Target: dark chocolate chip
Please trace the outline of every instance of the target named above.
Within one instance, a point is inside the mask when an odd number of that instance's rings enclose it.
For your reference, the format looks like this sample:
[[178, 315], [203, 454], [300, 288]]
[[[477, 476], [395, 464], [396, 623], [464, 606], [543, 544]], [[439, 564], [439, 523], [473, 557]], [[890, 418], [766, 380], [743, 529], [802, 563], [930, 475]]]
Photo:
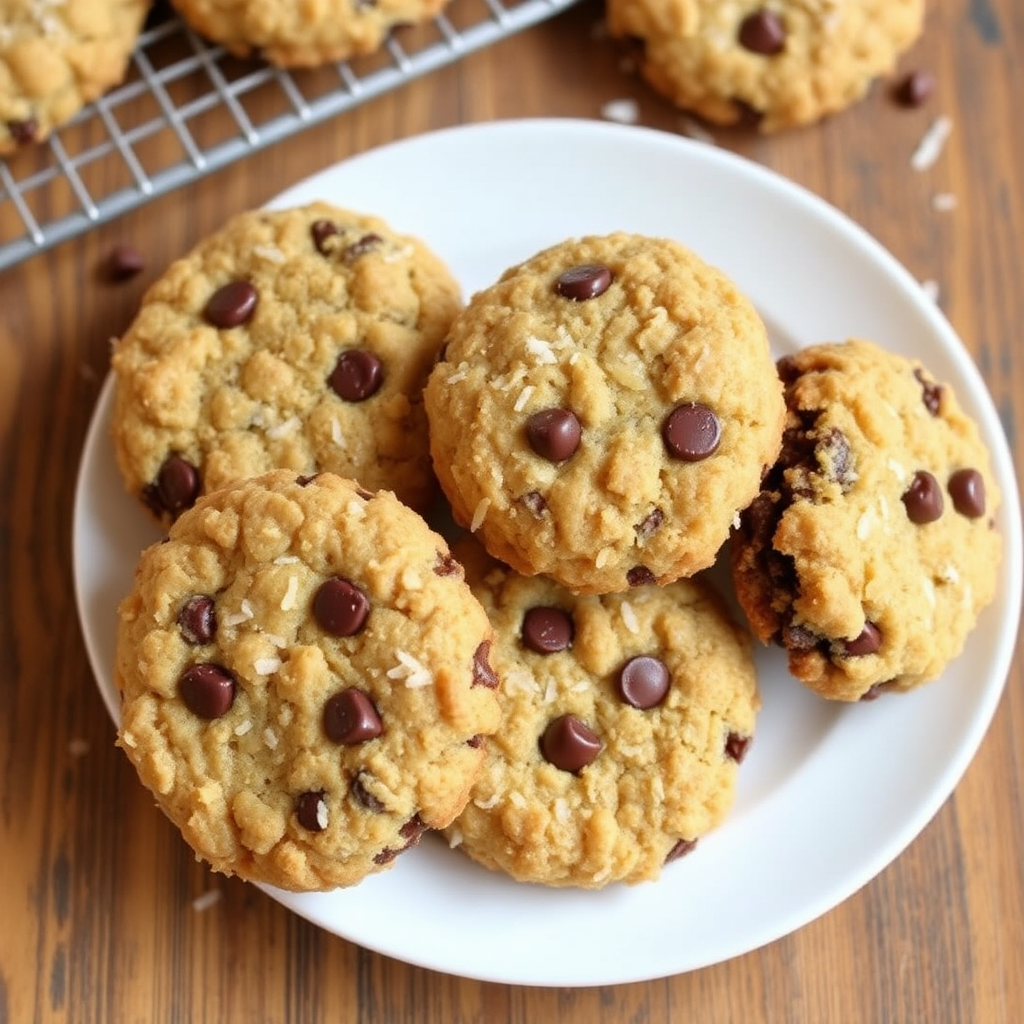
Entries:
[[[323, 831], [325, 825], [320, 819], [326, 819], [326, 809], [325, 794], [323, 790], [304, 792], [297, 797], [295, 811], [297, 820], [302, 827], [308, 831], [315, 832]], [[324, 808], [322, 815], [320, 807]]]
[[957, 512], [969, 518], [979, 518], [984, 515], [986, 506], [985, 488], [984, 479], [978, 470], [971, 468], [965, 468], [956, 471], [950, 476], [947, 487]]
[[579, 420], [571, 410], [560, 408], [550, 408], [531, 415], [527, 421], [526, 427], [527, 437], [531, 447], [538, 455], [552, 462], [558, 463], [567, 460], [576, 452], [581, 440], [581, 428]]
[[433, 572], [440, 577], [458, 576], [462, 576], [462, 568], [458, 561], [451, 555], [440, 552], [437, 552], [437, 559], [433, 568]]
[[928, 379], [921, 368], [914, 369], [914, 375], [922, 387], [922, 400], [931, 415], [938, 416], [940, 410], [942, 386]]
[[558, 277], [555, 288], [556, 292], [563, 297], [576, 301], [583, 301], [598, 297], [606, 291], [612, 282], [612, 273], [608, 267], [598, 264], [583, 264], [565, 271]]
[[838, 428], [833, 428], [815, 445], [815, 454], [819, 464], [830, 479], [840, 484], [845, 492], [856, 479], [856, 474], [853, 470], [851, 449], [845, 436]]
[[473, 685], [480, 685], [490, 688], [497, 688], [499, 681], [498, 677], [489, 663], [491, 641], [483, 641], [477, 648], [474, 654], [473, 665]]
[[483, 745], [484, 737], [480, 734], [476, 734], [468, 739], [465, 743], [472, 748], [477, 749]]
[[327, 253], [326, 242], [332, 237], [338, 234], [339, 230], [337, 224], [325, 219], [314, 221], [310, 228], [311, 234], [315, 246], [320, 253], [326, 255]]
[[399, 830], [399, 834], [403, 839], [407, 840], [406, 847], [412, 846], [418, 843], [424, 832], [427, 831], [427, 826], [422, 820], [418, 814], [414, 814], [413, 817], [403, 824]]
[[786, 29], [779, 15], [770, 10], [762, 8], [745, 17], [739, 27], [738, 38], [741, 45], [750, 52], [768, 56], [776, 55], [783, 50], [786, 40]]
[[537, 491], [531, 491], [521, 496], [520, 500], [533, 517], [538, 519], [542, 518], [548, 507], [544, 497]]
[[909, 518], [913, 523], [921, 525], [936, 521], [941, 517], [944, 505], [942, 491], [935, 477], [927, 471], [921, 470], [916, 472], [909, 487], [902, 497]]
[[744, 736], [734, 732], [730, 731], [726, 739], [725, 748], [725, 754], [730, 758], [737, 763], [742, 762], [748, 751], [752, 738], [751, 736]]
[[886, 680], [872, 685], [863, 693], [859, 699], [862, 702], [870, 702], [875, 700], [885, 693], [890, 692], [894, 689], [895, 680]]
[[844, 641], [843, 646], [846, 654], [853, 657], [863, 656], [877, 653], [881, 646], [882, 640], [881, 629], [874, 623], [866, 621], [861, 633], [855, 638]]
[[376, 865], [381, 866], [388, 864], [395, 860], [401, 850], [394, 849], [389, 847], [386, 847], [375, 855], [373, 860]]
[[649, 585], [656, 583], [656, 578], [654, 573], [647, 567], [643, 565], [636, 565], [627, 571], [626, 578], [628, 584], [630, 588]]
[[721, 435], [721, 427], [717, 415], [708, 407], [698, 404], [679, 405], [666, 417], [662, 429], [663, 441], [671, 456], [691, 462], [703, 460], [713, 454], [719, 446]]
[[353, 798], [365, 808], [375, 813], [383, 813], [386, 809], [384, 804], [368, 790], [362, 780], [362, 773], [357, 773], [350, 783], [350, 792]]
[[574, 625], [571, 616], [559, 607], [538, 606], [528, 609], [524, 616], [522, 627], [522, 641], [530, 649], [541, 654], [550, 654], [565, 650], [571, 646], [574, 635]]
[[589, 726], [575, 715], [567, 714], [552, 720], [544, 731], [540, 741], [541, 751], [546, 760], [559, 769], [575, 773], [593, 762], [603, 747], [602, 742]]
[[232, 328], [242, 325], [251, 318], [257, 305], [258, 294], [253, 284], [243, 280], [236, 280], [224, 285], [211, 296], [203, 310], [203, 318], [213, 326], [220, 328]]
[[383, 241], [382, 237], [375, 233], [368, 233], [360, 238], [345, 249], [343, 255], [346, 260], [350, 261], [354, 260], [378, 247]]
[[921, 107], [934, 93], [937, 83], [934, 75], [929, 72], [921, 70], [915, 70], [905, 75], [896, 85], [893, 94], [897, 102], [904, 106], [911, 107]]
[[211, 643], [216, 633], [216, 616], [214, 599], [206, 595], [193, 595], [184, 604], [178, 613], [177, 622], [183, 638], [187, 644], [199, 646]]
[[779, 358], [776, 362], [776, 367], [778, 375], [783, 384], [791, 384], [801, 376], [802, 372], [793, 355], [787, 355]]
[[235, 696], [235, 681], [230, 672], [222, 666], [210, 663], [192, 665], [180, 677], [178, 685], [182, 700], [191, 712], [201, 718], [209, 720], [220, 718], [230, 710]]
[[301, 487], [307, 487], [315, 480], [319, 474], [310, 474], [306, 475], [301, 475], [296, 478], [296, 484]]
[[145, 267], [145, 260], [140, 250], [136, 247], [128, 243], [120, 243], [113, 246], [109, 253], [107, 260], [107, 276], [114, 281], [124, 281], [141, 272]]
[[634, 527], [637, 537], [638, 542], [646, 542], [658, 530], [664, 521], [664, 513], [660, 508], [654, 507], [641, 522]]
[[784, 627], [781, 633], [780, 642], [786, 649], [800, 652], [813, 650], [821, 644], [822, 639], [810, 629], [802, 625], [791, 623]]
[[39, 124], [35, 116], [24, 119], [7, 121], [7, 127], [13, 141], [19, 145], [26, 145], [35, 142], [38, 136]]
[[335, 636], [345, 637], [354, 635], [364, 628], [370, 608], [369, 599], [354, 583], [342, 577], [333, 577], [320, 585], [314, 597], [312, 608], [315, 619], [325, 631]]
[[155, 496], [160, 508], [175, 516], [183, 510], [192, 506], [199, 494], [200, 484], [198, 471], [190, 462], [178, 455], [172, 454], [165, 460], [160, 469], [155, 484]]
[[342, 353], [328, 379], [328, 384], [343, 400], [351, 402], [361, 402], [375, 394], [380, 388], [383, 382], [383, 364], [376, 355], [366, 350], [354, 349]]
[[679, 839], [674, 845], [666, 857], [665, 862], [667, 864], [681, 858], [692, 851], [697, 844], [697, 840]]
[[670, 687], [671, 679], [668, 669], [660, 659], [649, 655], [641, 655], [630, 659], [620, 670], [618, 680], [618, 691], [621, 699], [632, 707], [645, 710], [655, 707], [663, 701]]
[[344, 745], [354, 745], [378, 737], [383, 731], [381, 719], [371, 698], [363, 691], [354, 686], [340, 691], [329, 698], [324, 707], [323, 718], [324, 731], [331, 741]]

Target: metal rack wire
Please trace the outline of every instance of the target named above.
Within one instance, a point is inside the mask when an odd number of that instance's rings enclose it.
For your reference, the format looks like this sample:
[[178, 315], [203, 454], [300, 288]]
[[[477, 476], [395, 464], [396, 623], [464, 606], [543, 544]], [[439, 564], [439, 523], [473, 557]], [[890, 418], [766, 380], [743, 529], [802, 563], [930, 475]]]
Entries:
[[46, 141], [0, 161], [0, 271], [230, 163], [543, 20], [570, 6], [576, 0], [454, 0], [432, 22], [395, 32], [378, 54], [313, 70], [285, 71], [258, 61], [242, 61], [200, 39], [172, 14], [149, 26], [139, 38], [125, 82], [88, 107]]

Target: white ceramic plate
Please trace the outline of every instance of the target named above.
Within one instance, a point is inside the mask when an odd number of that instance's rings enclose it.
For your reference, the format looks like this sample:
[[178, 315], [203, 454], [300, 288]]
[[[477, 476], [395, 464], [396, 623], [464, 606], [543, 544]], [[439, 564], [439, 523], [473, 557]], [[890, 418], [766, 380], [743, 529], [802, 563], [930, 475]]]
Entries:
[[[307, 896], [271, 891], [284, 905], [333, 933], [408, 962], [463, 976], [508, 983], [567, 986], [607, 984], [661, 977], [725, 960], [783, 936], [837, 905], [892, 861], [929, 821], [962, 776], [994, 713], [1011, 660], [1021, 603], [1021, 536], [1013, 468], [997, 415], [978, 373], [949, 325], [907, 272], [861, 229], [816, 197], [760, 167], [717, 149], [648, 130], [594, 122], [528, 121], [479, 125], [413, 138], [354, 158], [295, 187], [274, 201], [280, 207], [320, 198], [385, 217], [396, 229], [421, 236], [450, 264], [468, 293], [493, 281], [504, 268], [567, 236], [623, 229], [675, 237], [727, 272], [754, 301], [770, 328], [776, 355], [810, 343], [861, 335], [926, 363], [939, 380], [952, 383], [968, 413], [979, 422], [1005, 496], [997, 520], [1006, 544], [996, 601], [984, 613], [961, 658], [939, 680], [913, 693], [861, 705], [835, 707], [810, 695], [788, 678], [779, 651], [760, 651], [759, 670], [764, 702], [756, 739], [741, 771], [737, 804], [726, 823], [654, 883], [595, 892], [553, 890], [521, 885], [481, 869], [434, 837], [398, 860], [394, 868], [349, 890]], [[78, 601], [89, 657], [111, 716], [118, 715], [111, 684], [116, 603], [128, 591], [137, 554], [157, 537], [122, 490], [107, 433], [110, 397], [108, 380], [85, 444], [74, 517], [74, 563]]]

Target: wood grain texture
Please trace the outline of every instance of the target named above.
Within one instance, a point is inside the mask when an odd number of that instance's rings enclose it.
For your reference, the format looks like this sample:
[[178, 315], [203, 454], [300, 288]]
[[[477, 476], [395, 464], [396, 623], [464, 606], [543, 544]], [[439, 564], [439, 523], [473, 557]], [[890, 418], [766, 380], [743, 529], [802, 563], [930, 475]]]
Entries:
[[[260, 204], [287, 185], [351, 154], [403, 136], [458, 123], [531, 116], [599, 117], [603, 102], [635, 97], [645, 125], [679, 131], [679, 114], [621, 69], [620, 56], [593, 29], [602, 14], [597, 0], [586, 0], [564, 15], [333, 120], [0, 275], [0, 648], [4, 665], [0, 719], [0, 1024], [329, 1021], [333, 1024], [512, 1024], [559, 1019], [564, 1024], [656, 1024], [667, 1021], [1019, 1023], [1024, 1015], [1024, 703], [1019, 658], [986, 739], [952, 798], [902, 856], [844, 904], [794, 934], [736, 960], [690, 974], [641, 984], [581, 990], [529, 989], [458, 979], [403, 965], [316, 930], [246, 884], [214, 876], [195, 860], [144, 792], [119, 751], [90, 674], [74, 610], [70, 531], [76, 467], [91, 410], [108, 365], [109, 339], [127, 326], [144, 288], [161, 268], [234, 212]], [[716, 131], [718, 143], [768, 165], [817, 192], [865, 226], [919, 278], [938, 281], [941, 305], [977, 362], [991, 389], [1021, 470], [1017, 402], [1024, 401], [1024, 136], [1016, 129], [1024, 86], [1024, 5], [1014, 0], [930, 0], [926, 34], [900, 66], [935, 71], [939, 90], [924, 109], [900, 109], [880, 83], [862, 104], [822, 124], [766, 139], [741, 131]], [[938, 112], [953, 117], [954, 132], [936, 166], [920, 174], [909, 167], [912, 149]], [[141, 276], [114, 287], [98, 271], [111, 245], [129, 239], [145, 252], [149, 266]], [[931, 205], [936, 192], [955, 195], [956, 209], [938, 213]], [[202, 912], [192, 902], [213, 889], [221, 898]]]

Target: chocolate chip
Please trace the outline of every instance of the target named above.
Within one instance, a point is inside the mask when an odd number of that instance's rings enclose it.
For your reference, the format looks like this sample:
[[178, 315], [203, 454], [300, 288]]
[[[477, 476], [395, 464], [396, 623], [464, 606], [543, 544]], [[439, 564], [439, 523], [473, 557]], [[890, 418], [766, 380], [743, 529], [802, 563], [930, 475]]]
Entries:
[[710, 408], [699, 404], [678, 405], [666, 418], [662, 428], [663, 441], [671, 456], [691, 462], [703, 460], [713, 454], [718, 448], [721, 437], [721, 427], [717, 416]]
[[819, 464], [830, 479], [840, 484], [845, 492], [857, 478], [852, 466], [852, 453], [846, 437], [838, 428], [832, 428], [825, 437], [819, 440], [815, 448], [815, 454]]
[[980, 472], [972, 468], [965, 468], [956, 471], [950, 476], [947, 487], [957, 512], [969, 518], [978, 518], [984, 515], [986, 504], [984, 480]]
[[656, 583], [656, 578], [653, 572], [647, 567], [643, 565], [636, 565], [626, 572], [626, 577], [627, 583], [630, 588], [649, 585]]
[[461, 566], [457, 560], [452, 556], [441, 552], [437, 552], [437, 560], [433, 568], [433, 572], [440, 577], [461, 576], [463, 571]]
[[800, 652], [813, 650], [821, 644], [822, 639], [806, 626], [790, 623], [783, 628], [780, 639], [781, 643], [786, 649]]
[[612, 282], [612, 274], [609, 268], [600, 264], [584, 264], [572, 268], [563, 272], [557, 279], [555, 289], [558, 294], [574, 301], [583, 301], [598, 297], [606, 291]]
[[528, 441], [536, 454], [552, 462], [559, 463], [569, 459], [576, 451], [581, 441], [581, 427], [578, 419], [572, 411], [564, 408], [551, 408], [532, 414], [527, 421], [526, 428]]
[[326, 244], [328, 239], [338, 234], [339, 230], [337, 225], [326, 219], [314, 221], [310, 229], [311, 235], [315, 246], [320, 253], [326, 255], [327, 251]]
[[354, 635], [363, 629], [370, 609], [369, 599], [354, 583], [342, 577], [333, 577], [320, 585], [314, 597], [312, 608], [315, 619], [325, 631], [335, 636], [345, 637]]
[[674, 845], [666, 857], [665, 864], [672, 862], [681, 858], [692, 851], [697, 844], [697, 840], [679, 839]]
[[136, 247], [128, 243], [120, 243], [113, 246], [109, 253], [106, 264], [107, 276], [114, 281], [124, 281], [140, 273], [145, 267], [145, 260], [140, 250]]
[[743, 736], [735, 732], [730, 731], [726, 739], [725, 748], [725, 754], [730, 758], [737, 763], [742, 762], [746, 755], [749, 747], [752, 740], [752, 736]]
[[316, 480], [316, 479], [319, 474], [309, 474], [307, 475], [301, 475], [296, 477], [296, 484], [301, 487], [306, 487]]
[[549, 763], [564, 771], [575, 773], [594, 761], [602, 748], [602, 742], [589, 726], [575, 715], [567, 714], [550, 721], [542, 736], [540, 743], [542, 754]]
[[521, 496], [520, 500], [534, 518], [541, 519], [548, 508], [545, 498], [537, 491], [532, 491]]
[[642, 543], [650, 539], [662, 524], [665, 518], [663, 511], [656, 506], [641, 522], [634, 527], [637, 537], [638, 542]]
[[377, 356], [365, 350], [353, 349], [342, 353], [328, 379], [328, 384], [343, 400], [351, 402], [361, 402], [375, 394], [380, 388], [383, 382], [383, 364]]
[[203, 318], [213, 326], [226, 329], [236, 327], [248, 321], [254, 313], [257, 304], [258, 294], [254, 286], [246, 280], [235, 280], [221, 287], [211, 296], [203, 310]]
[[660, 659], [649, 655], [641, 655], [628, 660], [620, 670], [618, 680], [618, 692], [624, 702], [635, 708], [646, 710], [656, 706], [662, 702], [669, 690], [671, 679], [668, 669]]
[[904, 106], [911, 107], [920, 107], [929, 99], [936, 89], [936, 80], [934, 75], [929, 72], [921, 70], [916, 70], [907, 74], [899, 81], [894, 90], [893, 95], [897, 102]]
[[408, 841], [405, 848], [416, 844], [427, 830], [427, 826], [422, 820], [418, 814], [414, 814], [413, 817], [403, 824], [399, 830], [399, 835]]
[[538, 606], [528, 609], [524, 616], [522, 627], [522, 640], [526, 647], [540, 654], [550, 654], [565, 650], [571, 646], [574, 635], [574, 625], [571, 616], [559, 607]]
[[39, 130], [39, 124], [35, 116], [24, 119], [7, 121], [7, 127], [13, 141], [19, 145], [26, 145], [36, 141]]
[[925, 470], [916, 471], [909, 487], [902, 497], [909, 518], [914, 524], [922, 525], [938, 520], [942, 515], [944, 503], [941, 488], [933, 475]]
[[210, 663], [192, 665], [181, 675], [178, 685], [182, 700], [191, 712], [201, 718], [208, 720], [220, 718], [230, 710], [235, 696], [235, 681], [230, 672], [222, 666]]
[[931, 415], [938, 416], [940, 410], [942, 386], [928, 379], [921, 368], [914, 369], [914, 375], [922, 387], [922, 400]]
[[853, 658], [877, 653], [881, 646], [882, 640], [881, 629], [874, 623], [866, 621], [862, 630], [856, 638], [844, 641], [843, 646], [845, 653]]
[[472, 748], [477, 749], [483, 745], [484, 737], [480, 734], [476, 734], [468, 739], [465, 743]]
[[211, 643], [216, 633], [215, 601], [207, 595], [193, 595], [184, 604], [178, 614], [177, 622], [184, 640], [191, 645], [205, 645]]
[[739, 27], [738, 38], [741, 45], [750, 52], [768, 56], [776, 55], [784, 48], [786, 40], [786, 30], [781, 18], [772, 11], [763, 8], [745, 17]]
[[368, 810], [377, 813], [383, 813], [386, 809], [384, 804], [368, 790], [362, 780], [362, 773], [357, 773], [350, 783], [350, 793], [355, 800]]
[[778, 375], [783, 384], [791, 384], [801, 376], [802, 372], [795, 358], [791, 355], [787, 355], [779, 358], [776, 362], [776, 367]]
[[363, 691], [353, 686], [332, 695], [324, 705], [323, 720], [324, 730], [329, 739], [338, 744], [353, 745], [375, 738], [381, 734], [383, 730], [381, 719], [371, 698]]
[[153, 488], [153, 495], [159, 508], [175, 516], [183, 510], [192, 506], [198, 496], [200, 488], [199, 474], [196, 468], [187, 460], [173, 453], [162, 464]]
[[893, 690], [894, 686], [895, 680], [886, 680], [872, 685], [858, 698], [862, 702], [870, 702], [875, 700], [884, 694]]
[[325, 828], [326, 812], [325, 792], [321, 790], [304, 792], [297, 797], [295, 811], [297, 820], [302, 827], [311, 832], [320, 832]]
[[382, 237], [375, 233], [368, 233], [360, 238], [345, 249], [343, 255], [346, 260], [350, 261], [354, 260], [378, 247], [383, 241]]
[[473, 665], [473, 685], [482, 685], [488, 688], [496, 689], [500, 681], [489, 662], [491, 641], [483, 641], [477, 648], [474, 654]]

